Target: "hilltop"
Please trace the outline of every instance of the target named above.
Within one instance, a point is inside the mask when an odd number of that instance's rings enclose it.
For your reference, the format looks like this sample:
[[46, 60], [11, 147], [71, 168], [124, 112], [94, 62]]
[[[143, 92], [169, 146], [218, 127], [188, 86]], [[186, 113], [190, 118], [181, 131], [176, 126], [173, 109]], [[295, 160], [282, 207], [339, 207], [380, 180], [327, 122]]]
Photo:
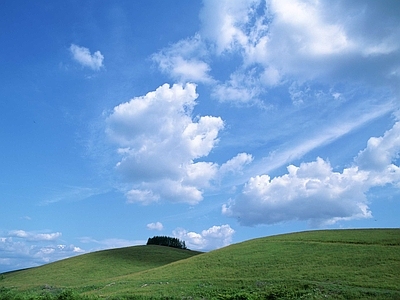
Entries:
[[102, 251], [83, 255], [35, 268], [3, 274], [0, 284], [6, 291], [13, 286], [13, 291], [28, 291], [24, 293], [43, 293], [65, 289], [73, 290], [75, 294], [97, 297], [193, 298], [204, 299], [321, 299], [400, 299], [400, 229], [360, 229], [358, 230], [327, 230], [293, 233], [254, 239], [205, 253], [159, 246], [140, 246]]

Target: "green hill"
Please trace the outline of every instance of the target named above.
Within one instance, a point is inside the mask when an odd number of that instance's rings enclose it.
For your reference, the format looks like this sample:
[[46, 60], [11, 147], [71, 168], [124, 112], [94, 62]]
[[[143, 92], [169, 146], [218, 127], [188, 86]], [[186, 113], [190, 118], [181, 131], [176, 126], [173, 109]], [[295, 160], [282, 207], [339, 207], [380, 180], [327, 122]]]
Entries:
[[280, 235], [256, 239], [236, 244], [217, 250], [201, 254], [191, 251], [159, 246], [140, 246], [96, 252], [64, 260], [40, 267], [3, 274], [0, 284], [3, 289], [2, 295], [16, 295], [17, 291], [28, 290], [25, 295], [34, 295], [38, 297], [52, 293], [59, 296], [56, 292], [64, 288], [72, 289], [75, 293], [92, 297], [131, 298], [139, 297], [150, 298], [205, 299], [400, 299], [400, 229], [361, 229], [359, 230], [331, 230], [313, 231]]
[[148, 246], [137, 246], [105, 250], [86, 254], [59, 261], [38, 267], [11, 272], [3, 274], [3, 278], [0, 282], [0, 286], [15, 286], [21, 289], [27, 289], [43, 285], [65, 287], [75, 287], [88, 285], [103, 280], [108, 280], [117, 277], [135, 273], [150, 269], [155, 268], [180, 260], [188, 258], [201, 253], [202, 252], [184, 250], [168, 247], [150, 245]]

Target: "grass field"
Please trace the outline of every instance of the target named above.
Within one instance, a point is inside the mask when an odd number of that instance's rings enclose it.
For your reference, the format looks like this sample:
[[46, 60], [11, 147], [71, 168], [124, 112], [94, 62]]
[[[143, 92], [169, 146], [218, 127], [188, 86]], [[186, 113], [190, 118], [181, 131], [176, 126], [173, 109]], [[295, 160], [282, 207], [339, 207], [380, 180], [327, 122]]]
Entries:
[[255, 239], [206, 253], [202, 253], [159, 246], [140, 246], [96, 252], [61, 261], [40, 267], [0, 275], [1, 299], [26, 298], [61, 297], [66, 298], [62, 291], [69, 290], [68, 297], [118, 298], [171, 299], [400, 299], [400, 229], [366, 229], [364, 230], [335, 230], [302, 232]]

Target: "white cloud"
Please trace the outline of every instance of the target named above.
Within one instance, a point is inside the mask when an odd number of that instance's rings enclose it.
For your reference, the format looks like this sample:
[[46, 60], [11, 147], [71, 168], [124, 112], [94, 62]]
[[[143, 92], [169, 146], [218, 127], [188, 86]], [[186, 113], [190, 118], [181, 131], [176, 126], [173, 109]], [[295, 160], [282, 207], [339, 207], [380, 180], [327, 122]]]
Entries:
[[207, 82], [211, 80], [211, 79], [207, 74], [210, 68], [206, 62], [200, 61], [196, 59], [186, 60], [179, 56], [169, 58], [164, 56], [160, 62], [160, 66], [162, 70], [166, 72], [170, 72], [173, 77], [185, 82], [189, 81], [200, 82]]
[[13, 230], [5, 233], [0, 232], [0, 251], [1, 255], [0, 264], [0, 273], [13, 270], [37, 266], [56, 261], [84, 253], [100, 250], [138, 245], [144, 245], [146, 241], [140, 240], [129, 240], [114, 238], [98, 240], [88, 237], [80, 238], [80, 242], [86, 244], [90, 243], [96, 245], [91, 250], [85, 250], [78, 246], [71, 244], [64, 244], [60, 239], [62, 235], [60, 232], [48, 233], [39, 233], [20, 230]]
[[237, 199], [223, 206], [223, 213], [229, 216], [237, 217], [239, 222], [244, 225], [269, 224], [295, 220], [308, 221], [316, 224], [333, 223], [341, 219], [352, 219], [370, 217], [371, 215], [366, 204], [365, 185], [368, 178], [368, 174], [360, 172], [355, 168], [346, 169], [341, 173], [332, 171], [330, 164], [319, 157], [315, 162], [303, 163], [298, 167], [292, 165], [288, 166], [288, 174], [270, 179], [268, 175], [255, 176], [250, 179]]
[[272, 0], [270, 6], [274, 14], [274, 26], [279, 27], [279, 32], [282, 33], [284, 28], [285, 32], [284, 36], [287, 44], [299, 46], [296, 48], [290, 48], [295, 51], [309, 55], [329, 55], [347, 51], [352, 48], [352, 43], [348, 39], [347, 35], [342, 26], [333, 22], [329, 22], [323, 19], [325, 8], [321, 2], [315, 1], [304, 1]]
[[271, 66], [267, 66], [264, 70], [262, 74], [260, 76], [260, 81], [267, 86], [273, 87], [274, 86], [278, 85], [281, 81], [282, 80], [281, 76], [282, 76], [277, 68]]
[[190, 39], [182, 40], [152, 56], [153, 61], [157, 63], [161, 71], [182, 82], [194, 82], [211, 83], [213, 80], [209, 73], [211, 69], [209, 65], [202, 59], [206, 54], [205, 47], [201, 40], [199, 34]]
[[9, 238], [10, 237], [15, 237], [28, 240], [29, 241], [50, 241], [58, 239], [62, 235], [60, 232], [50, 233], [39, 233], [27, 232], [23, 230], [13, 230], [8, 233]]
[[194, 184], [202, 188], [210, 186], [209, 185], [211, 180], [214, 178], [218, 171], [218, 167], [216, 164], [208, 162], [196, 162], [198, 163], [193, 163], [187, 166], [186, 171], [186, 176], [184, 180], [185, 184]]
[[187, 185], [185, 181], [186, 173], [180, 180], [176, 180], [166, 179], [150, 183], [144, 183], [142, 186], [149, 187], [164, 199], [171, 202], [182, 202], [194, 205], [198, 204], [199, 202], [203, 200], [202, 191], [198, 186], [191, 185]]
[[208, 116], [204, 116], [199, 118], [199, 122], [192, 122], [187, 125], [182, 133], [183, 139], [187, 141], [187, 147], [191, 156], [194, 158], [199, 158], [205, 156], [207, 156], [214, 146], [218, 141], [217, 137], [219, 132], [223, 127], [223, 122], [221, 118]]
[[[393, 85], [388, 78], [398, 70], [400, 54], [400, 16], [394, 13], [399, 8], [396, 0], [383, 3], [374, 1], [356, 2], [342, 2], [332, 6], [329, 1], [281, 0], [259, 1], [248, 1], [204, 1], [204, 7], [200, 17], [202, 21], [201, 36], [216, 48], [209, 46], [209, 52], [222, 57], [229, 53], [234, 53], [242, 58], [241, 66], [231, 73], [230, 78], [217, 83], [214, 92], [216, 98], [225, 101], [248, 102], [257, 97], [267, 88], [288, 82], [314, 80], [331, 84], [349, 79], [358, 83], [364, 81], [378, 87], [381, 83]], [[252, 86], [245, 80], [234, 80], [233, 77], [242, 78], [249, 78], [249, 70], [256, 70], [252, 75]], [[381, 74], [378, 81], [376, 74]], [[372, 18], [375, 22], [371, 23]]]
[[211, 228], [204, 230], [200, 233], [193, 232], [180, 228], [173, 231], [173, 235], [181, 240], [184, 240], [188, 248], [194, 250], [210, 250], [223, 247], [228, 245], [232, 242], [232, 237], [235, 232], [230, 226], [226, 224], [227, 225], [216, 226], [212, 226]]
[[288, 173], [271, 179], [269, 175], [259, 175], [251, 178], [247, 183], [238, 197], [223, 206], [222, 210], [223, 214], [237, 218], [240, 223], [245, 225], [270, 224], [295, 220], [307, 221], [313, 225], [333, 224], [341, 220], [347, 220], [371, 217], [366, 192], [373, 187], [391, 184], [400, 187], [400, 168], [392, 163], [398, 159], [400, 151], [399, 137], [400, 133], [400, 126], [398, 122], [381, 137], [369, 139], [367, 148], [359, 153], [355, 160], [356, 164], [339, 172], [334, 171], [328, 162], [320, 158], [313, 162], [303, 163], [298, 167], [291, 165], [287, 167]]
[[262, 93], [262, 87], [260, 83], [260, 79], [258, 78], [253, 70], [248, 71], [240, 70], [230, 75], [230, 79], [223, 83], [219, 83], [213, 86], [212, 97], [222, 102], [230, 102], [240, 104], [248, 103], [257, 102], [257, 97]]
[[118, 152], [122, 157], [116, 168], [131, 181], [134, 186], [127, 194], [128, 202], [140, 202], [146, 204], [160, 200], [168, 200], [174, 202], [184, 202], [195, 204], [202, 200], [202, 188], [207, 187], [209, 183], [215, 176], [217, 172], [217, 166], [213, 164], [194, 160], [206, 157], [218, 142], [218, 133], [225, 126], [221, 118], [209, 116], [200, 116], [193, 120], [191, 114], [197, 97], [195, 85], [189, 83], [183, 86], [177, 83], [171, 87], [167, 84], [144, 96], [135, 98], [116, 107], [107, 119], [107, 132], [110, 138], [120, 147]]
[[[384, 3], [368, 1], [364, 4], [349, 2], [342, 2], [333, 6], [329, 1], [283, 0], [274, 0], [218, 1], [206, 0], [200, 15], [202, 23], [200, 31], [192, 37], [178, 42], [164, 49], [152, 57], [162, 71], [180, 82], [192, 81], [212, 85], [212, 97], [220, 101], [238, 104], [266, 101], [265, 96], [269, 89], [288, 83], [313, 81], [330, 85], [347, 80], [351, 83], [367, 82], [373, 86], [384, 84], [394, 86], [389, 77], [398, 76], [400, 52], [400, 17], [392, 12], [399, 8], [395, 0]], [[230, 71], [218, 66], [220, 61], [236, 63], [236, 67]], [[371, 19], [376, 20], [372, 26]], [[214, 62], [217, 67], [213, 70]], [[393, 6], [392, 10], [386, 6]]]
[[373, 137], [368, 140], [367, 147], [359, 153], [355, 160], [358, 166], [363, 169], [368, 170], [374, 170], [379, 172], [383, 170], [389, 166], [393, 160], [399, 158], [400, 140], [400, 122], [396, 122], [395, 125], [382, 136], [380, 137]]
[[147, 228], [150, 230], [156, 230], [160, 231], [163, 230], [163, 224], [160, 222], [154, 222], [156, 223], [151, 223], [147, 224]]
[[244, 166], [250, 164], [253, 160], [253, 159], [252, 155], [245, 153], [239, 153], [239, 154], [225, 163], [221, 165], [220, 169], [220, 173], [222, 174], [229, 173], [233, 173], [240, 172], [243, 170]]
[[156, 195], [150, 190], [146, 190], [130, 189], [125, 195], [127, 198], [127, 202], [129, 203], [133, 203], [138, 202], [144, 204], [149, 204], [153, 202], [155, 202], [159, 200], [160, 196], [156, 194]]
[[91, 54], [89, 49], [84, 47], [73, 44], [72, 43], [69, 49], [73, 56], [74, 61], [75, 60], [83, 66], [88, 67], [94, 70], [99, 70], [103, 65], [104, 56], [102, 55], [100, 51], [97, 51], [92, 54]]
[[[220, 166], [216, 163], [203, 161], [216, 146], [219, 133], [225, 124], [220, 117], [192, 116], [197, 96], [194, 84], [164, 85], [153, 92], [117, 106], [107, 120], [107, 133], [118, 145], [121, 158], [116, 167], [132, 184], [126, 195], [129, 202], [149, 203], [166, 200], [174, 202], [199, 203], [203, 198], [203, 192], [219, 176], [243, 172], [246, 177], [268, 186], [273, 190], [282, 182], [299, 187], [307, 184], [294, 173], [272, 178], [258, 175], [287, 164], [314, 149], [332, 142], [371, 120], [391, 111], [397, 106], [396, 99], [389, 104], [399, 67], [400, 31], [398, 14], [383, 12], [385, 4], [367, 0], [360, 8], [360, 3], [341, 2], [334, 6], [328, 1], [275, 0], [261, 1], [205, 1], [201, 15], [202, 27], [198, 34], [170, 46], [151, 56], [162, 72], [181, 82], [194, 81], [211, 85], [212, 98], [242, 104], [275, 101], [276, 108], [284, 107], [285, 93], [291, 98], [294, 107], [306, 107], [300, 113], [314, 114], [324, 115], [324, 123], [289, 114], [296, 120], [286, 120], [288, 129], [301, 118], [313, 132], [300, 133], [301, 137], [294, 142], [287, 142], [246, 173], [241, 170], [253, 160], [248, 154], [239, 155]], [[371, 161], [368, 156], [376, 144], [383, 149], [381, 141], [371, 139], [371, 144], [360, 156], [358, 165], [335, 172], [325, 159], [307, 163], [315, 166], [324, 165], [330, 175], [326, 181], [319, 178], [321, 185], [313, 191], [326, 191], [335, 184], [328, 180], [347, 180], [355, 184], [347, 188], [359, 191], [349, 198], [352, 209], [346, 209], [346, 203], [337, 201], [329, 207], [338, 212], [317, 214], [308, 217], [305, 213], [298, 218], [319, 223], [335, 222], [339, 219], [367, 217], [369, 213], [365, 193], [371, 186], [372, 174], [361, 162]], [[245, 193], [225, 207], [225, 213], [233, 215], [241, 214], [236, 208], [246, 198]], [[391, 154], [390, 150], [383, 150], [383, 162], [376, 161], [385, 171], [388, 167], [395, 173], [395, 166], [386, 164]], [[293, 208], [302, 201], [309, 202], [312, 197], [307, 189], [293, 199]], [[361, 103], [360, 98], [374, 109], [362, 110], [360, 105], [351, 105], [350, 102]], [[257, 194], [257, 187], [249, 182], [244, 191]], [[228, 70], [212, 66], [225, 66], [230, 59], [237, 66]], [[297, 217], [289, 212], [275, 219], [289, 220]], [[374, 101], [363, 98], [370, 91], [379, 98]], [[331, 121], [339, 110], [345, 111], [336, 122]], [[365, 182], [356, 182], [360, 174], [368, 175]], [[337, 191], [330, 196], [340, 199], [344, 195]], [[312, 187], [314, 177], [310, 175], [308, 188]], [[386, 93], [376, 92], [384, 84]], [[302, 164], [298, 168], [303, 170], [308, 164]], [[278, 93], [267, 94], [275, 88]], [[398, 5], [392, 0], [390, 6]], [[253, 203], [256, 208], [259, 198]], [[368, 92], [362, 89], [368, 85]], [[320, 203], [328, 200], [322, 197]], [[275, 222], [271, 216], [268, 222]], [[243, 211], [248, 210], [243, 203]], [[285, 132], [285, 138], [291, 135]], [[323, 107], [323, 112], [316, 111]]]
[[32, 267], [40, 265], [76, 255], [85, 252], [85, 251], [78, 247], [73, 245], [69, 245], [59, 244], [58, 240], [61, 236], [61, 233], [57, 232], [53, 233], [41, 233], [29, 232], [22, 230], [13, 230], [0, 237], [0, 252], [2, 257], [0, 260], [0, 273], [6, 271]]
[[202, 29], [201, 33], [207, 38], [215, 42], [216, 46], [216, 51], [219, 55], [225, 51], [229, 51], [234, 48], [237, 43], [244, 45], [249, 41], [247, 35], [241, 30], [240, 26], [248, 22], [250, 18], [250, 10], [260, 2], [258, 0], [234, 1], [224, 0], [218, 1], [206, 0], [202, 11], [200, 15], [202, 22]]

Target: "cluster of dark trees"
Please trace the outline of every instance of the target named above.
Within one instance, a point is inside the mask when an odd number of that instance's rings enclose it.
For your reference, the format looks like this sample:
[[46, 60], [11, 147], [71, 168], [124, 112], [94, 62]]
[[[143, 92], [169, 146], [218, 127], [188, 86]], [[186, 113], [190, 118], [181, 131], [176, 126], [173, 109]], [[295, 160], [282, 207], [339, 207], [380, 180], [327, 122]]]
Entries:
[[186, 241], [182, 241], [177, 238], [170, 237], [166, 236], [155, 236], [151, 238], [148, 238], [147, 245], [159, 245], [172, 247], [182, 249], [187, 249], [185, 242]]

